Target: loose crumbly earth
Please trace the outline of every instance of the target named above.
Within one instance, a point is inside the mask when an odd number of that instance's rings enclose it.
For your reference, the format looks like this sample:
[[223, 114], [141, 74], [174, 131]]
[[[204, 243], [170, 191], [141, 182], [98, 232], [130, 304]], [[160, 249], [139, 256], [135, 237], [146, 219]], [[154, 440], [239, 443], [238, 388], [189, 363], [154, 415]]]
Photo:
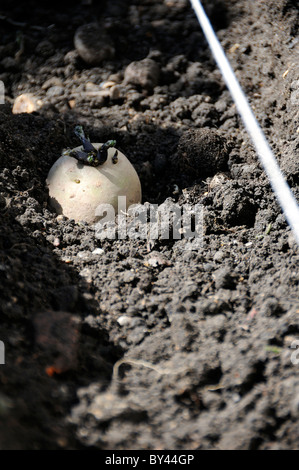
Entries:
[[[0, 78], [5, 84], [6, 104], [0, 106], [0, 270], [1, 319], [0, 338], [6, 345], [6, 365], [0, 365], [0, 446], [7, 449], [296, 449], [299, 441], [299, 354], [292, 348], [299, 339], [298, 250], [218, 70], [187, 0], [116, 0], [85, 5], [80, 1], [54, 3], [32, 1], [20, 2], [1, 1]], [[170, 198], [177, 202], [204, 205], [204, 234], [202, 246], [186, 251], [185, 240], [98, 240], [92, 227], [59, 217], [50, 210], [45, 180], [49, 169], [65, 148], [79, 145], [73, 131], [76, 124], [82, 124], [94, 143], [114, 139], [136, 168], [142, 183], [144, 202], [160, 204]], [[295, 195], [299, 197], [299, 146], [298, 15], [296, 0], [209, 0], [204, 3], [222, 44]], [[226, 151], [224, 173], [211, 183], [217, 167], [207, 176], [176, 164], [182, 145], [204, 127], [212, 148], [216, 130]], [[73, 40], [77, 27], [98, 21], [105, 39], [110, 39], [113, 53], [97, 65], [86, 65], [74, 49]], [[34, 114], [12, 114], [13, 99], [27, 91], [42, 100], [43, 106]], [[197, 147], [194, 141], [184, 156], [187, 163], [199, 160], [187, 152]]]

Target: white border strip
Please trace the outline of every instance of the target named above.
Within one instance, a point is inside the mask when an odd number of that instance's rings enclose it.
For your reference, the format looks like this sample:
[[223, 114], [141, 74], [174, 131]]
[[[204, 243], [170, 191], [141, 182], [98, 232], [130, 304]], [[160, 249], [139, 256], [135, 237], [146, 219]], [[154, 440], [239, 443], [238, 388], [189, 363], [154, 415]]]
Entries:
[[216, 36], [209, 20], [199, 0], [190, 0], [199, 22], [201, 26], [217, 63], [222, 73], [227, 86], [233, 98], [247, 130], [255, 146], [257, 153], [270, 181], [272, 188], [275, 193], [287, 220], [293, 231], [298, 244], [299, 244], [299, 207], [291, 190], [284, 178], [279, 166], [262, 130], [259, 125], [251, 109], [247, 99], [231, 67], [220, 43]]

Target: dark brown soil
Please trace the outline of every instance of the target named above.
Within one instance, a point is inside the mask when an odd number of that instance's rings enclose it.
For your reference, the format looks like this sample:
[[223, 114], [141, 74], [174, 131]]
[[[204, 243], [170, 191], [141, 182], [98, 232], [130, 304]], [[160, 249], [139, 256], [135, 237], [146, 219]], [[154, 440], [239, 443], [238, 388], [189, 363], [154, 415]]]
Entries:
[[[0, 365], [0, 449], [297, 449], [299, 440], [299, 365], [291, 361], [294, 341], [299, 340], [298, 249], [215, 64], [188, 0], [113, 0], [85, 5], [80, 1], [54, 3], [30, 0], [23, 3], [2, 0], [0, 10], [0, 79], [5, 83], [6, 105], [0, 105], [0, 339], [6, 346], [6, 365]], [[114, 139], [136, 168], [142, 183], [144, 202], [160, 204], [170, 197], [182, 204], [204, 204], [204, 241], [198, 250], [185, 250], [183, 240], [158, 240], [150, 244], [145, 240], [97, 240], [92, 226], [57, 217], [49, 207], [45, 180], [49, 169], [65, 148], [79, 145], [73, 131], [76, 124], [81, 124], [94, 143]], [[203, 2], [219, 37], [295, 195], [299, 197], [298, 48], [298, 13], [296, 0], [211, 0]], [[97, 21], [112, 45], [101, 63], [88, 65], [75, 53], [73, 39], [77, 27]], [[11, 114], [15, 97], [28, 91], [43, 101], [43, 107], [31, 114]], [[216, 147], [221, 165], [195, 152], [203, 134], [208, 151]], [[108, 78], [118, 84], [113, 93], [91, 94]], [[218, 184], [211, 184], [211, 179], [219, 170], [225, 174]], [[127, 360], [116, 369], [112, 367], [121, 359]], [[190, 171], [190, 163], [203, 166]], [[219, 155], [220, 143], [225, 154]]]

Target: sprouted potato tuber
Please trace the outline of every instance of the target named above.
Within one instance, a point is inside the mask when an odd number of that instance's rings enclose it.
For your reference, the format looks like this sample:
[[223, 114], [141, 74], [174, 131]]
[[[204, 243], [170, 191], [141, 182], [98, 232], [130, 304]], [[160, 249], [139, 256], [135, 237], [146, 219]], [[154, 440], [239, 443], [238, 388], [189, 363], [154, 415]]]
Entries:
[[139, 178], [134, 168], [125, 155], [114, 147], [116, 142], [111, 140], [104, 144], [98, 143], [91, 144], [85, 137], [82, 127], [77, 126], [75, 132], [84, 145], [71, 150], [67, 150], [54, 164], [50, 170], [47, 179], [50, 201], [50, 205], [56, 212], [76, 221], [85, 221], [89, 223], [97, 222], [96, 209], [101, 204], [111, 204], [117, 214], [118, 209], [118, 196], [125, 196], [127, 209], [131, 204], [141, 203], [141, 186]]

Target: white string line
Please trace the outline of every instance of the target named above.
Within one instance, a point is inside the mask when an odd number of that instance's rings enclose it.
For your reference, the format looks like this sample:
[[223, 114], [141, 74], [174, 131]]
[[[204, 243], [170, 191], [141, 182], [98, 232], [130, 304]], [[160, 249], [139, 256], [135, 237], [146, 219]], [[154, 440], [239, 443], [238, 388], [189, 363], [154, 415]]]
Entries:
[[286, 218], [293, 231], [298, 244], [299, 244], [299, 207], [292, 192], [285, 179], [264, 134], [257, 121], [251, 109], [247, 99], [230, 65], [222, 47], [199, 0], [190, 0], [191, 3], [217, 63], [222, 73], [226, 84], [233, 98], [247, 130], [251, 138], [256, 149], [257, 153], [270, 181], [273, 190], [277, 197]]

